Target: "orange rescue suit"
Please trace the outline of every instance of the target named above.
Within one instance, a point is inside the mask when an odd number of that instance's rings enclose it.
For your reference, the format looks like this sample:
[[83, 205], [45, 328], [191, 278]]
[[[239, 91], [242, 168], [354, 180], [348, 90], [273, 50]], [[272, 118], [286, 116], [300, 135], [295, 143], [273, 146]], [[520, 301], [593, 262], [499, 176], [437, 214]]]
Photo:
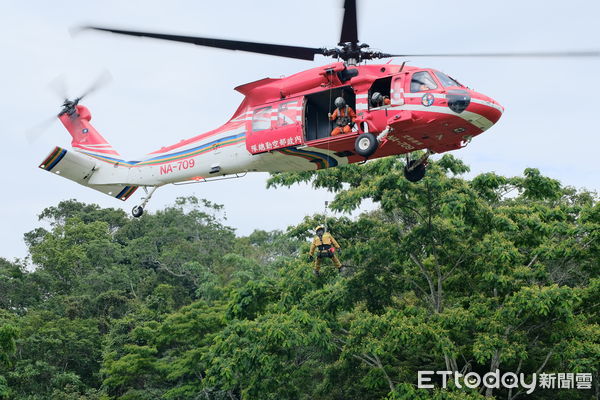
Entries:
[[353, 109], [347, 105], [341, 109], [336, 108], [330, 117], [331, 121], [336, 120], [337, 126], [331, 131], [331, 136], [336, 136], [342, 133], [349, 133], [352, 128], [352, 123], [354, 123], [356, 119], [356, 115]]

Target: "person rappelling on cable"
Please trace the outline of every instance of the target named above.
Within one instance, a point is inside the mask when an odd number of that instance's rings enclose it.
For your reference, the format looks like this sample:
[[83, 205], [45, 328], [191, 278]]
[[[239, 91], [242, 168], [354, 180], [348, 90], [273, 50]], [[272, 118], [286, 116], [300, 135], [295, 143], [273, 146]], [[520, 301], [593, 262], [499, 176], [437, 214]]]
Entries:
[[314, 261], [314, 272], [316, 276], [320, 274], [321, 259], [326, 258], [330, 258], [337, 269], [341, 272], [342, 270], [342, 265], [336, 253], [340, 253], [341, 249], [339, 244], [333, 237], [332, 235], [325, 231], [325, 227], [322, 225], [316, 226], [316, 235], [312, 241], [309, 253], [309, 261]]
[[329, 119], [336, 122], [336, 126], [331, 132], [331, 136], [336, 136], [342, 133], [350, 133], [353, 125], [356, 119], [356, 115], [354, 110], [349, 106], [347, 105], [345, 100], [341, 97], [337, 97], [334, 102], [336, 108], [333, 113], [328, 113]]

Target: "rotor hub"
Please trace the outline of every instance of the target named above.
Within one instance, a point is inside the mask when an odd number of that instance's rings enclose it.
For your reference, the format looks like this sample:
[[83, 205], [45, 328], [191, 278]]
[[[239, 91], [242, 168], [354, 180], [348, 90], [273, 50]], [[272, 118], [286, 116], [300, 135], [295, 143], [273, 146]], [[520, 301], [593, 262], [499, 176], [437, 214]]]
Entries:
[[76, 107], [81, 99], [82, 98], [76, 98], [73, 100], [65, 99], [64, 104], [63, 102], [62, 108], [58, 115], [61, 116], [65, 114], [69, 115], [70, 116], [74, 115], [76, 112]]

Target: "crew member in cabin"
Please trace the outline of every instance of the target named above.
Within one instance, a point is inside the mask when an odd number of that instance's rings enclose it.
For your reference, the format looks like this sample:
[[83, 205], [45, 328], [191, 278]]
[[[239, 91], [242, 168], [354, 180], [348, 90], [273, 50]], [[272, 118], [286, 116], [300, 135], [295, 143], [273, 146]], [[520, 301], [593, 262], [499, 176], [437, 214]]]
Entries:
[[374, 107], [379, 107], [386, 106], [391, 104], [390, 98], [387, 96], [382, 95], [380, 92], [375, 92], [372, 94], [371, 101], [371, 105]]
[[331, 131], [331, 136], [336, 136], [342, 133], [347, 133], [351, 132], [352, 127], [356, 119], [356, 115], [354, 110], [346, 104], [345, 100], [341, 97], [337, 97], [334, 102], [336, 108], [333, 113], [328, 113], [329, 119], [336, 122], [336, 127]]
[[[316, 226], [316, 235], [312, 241], [309, 253], [309, 261], [314, 261], [314, 271], [315, 275], [319, 275], [320, 271], [321, 261], [324, 258], [330, 258], [337, 269], [341, 272], [342, 265], [335, 252], [340, 252], [340, 246], [333, 236], [327, 232], [326, 233], [323, 225]], [[314, 257], [316, 252], [316, 258]]]

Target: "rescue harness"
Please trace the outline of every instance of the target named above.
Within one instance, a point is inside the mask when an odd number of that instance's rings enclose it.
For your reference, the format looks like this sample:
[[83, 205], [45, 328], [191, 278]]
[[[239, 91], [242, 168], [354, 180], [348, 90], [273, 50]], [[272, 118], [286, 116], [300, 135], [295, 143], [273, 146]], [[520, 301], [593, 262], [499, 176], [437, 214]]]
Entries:
[[348, 109], [349, 107], [350, 106], [346, 105], [343, 110], [343, 116], [342, 113], [342, 109], [338, 109], [338, 116], [336, 120], [336, 125], [342, 127], [349, 125], [352, 123], [352, 119], [349, 115]]
[[324, 244], [322, 241], [322, 237], [318, 239], [321, 241], [321, 245], [317, 245], [317, 258], [332, 258], [334, 254], [335, 250], [335, 248], [330, 244]]

